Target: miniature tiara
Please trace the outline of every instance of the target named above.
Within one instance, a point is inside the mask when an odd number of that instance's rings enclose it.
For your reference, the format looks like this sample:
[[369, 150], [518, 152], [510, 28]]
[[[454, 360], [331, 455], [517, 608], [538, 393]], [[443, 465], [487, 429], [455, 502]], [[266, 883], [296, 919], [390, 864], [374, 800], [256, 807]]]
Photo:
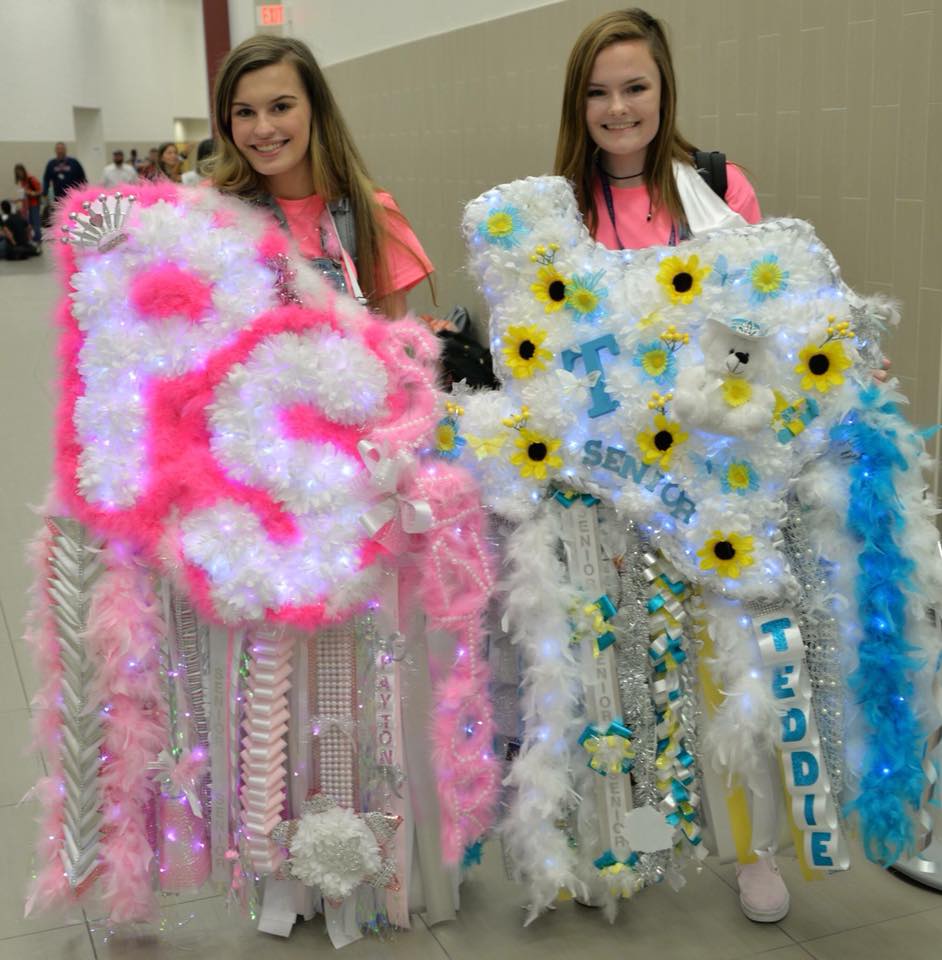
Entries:
[[95, 248], [102, 253], [108, 252], [127, 240], [129, 235], [122, 230], [136, 198], [133, 194], [123, 197], [122, 192], [117, 192], [112, 196], [102, 193], [95, 202], [85, 201], [81, 204], [84, 213], [70, 212], [69, 217], [71, 224], [63, 224], [61, 242], [87, 249]]

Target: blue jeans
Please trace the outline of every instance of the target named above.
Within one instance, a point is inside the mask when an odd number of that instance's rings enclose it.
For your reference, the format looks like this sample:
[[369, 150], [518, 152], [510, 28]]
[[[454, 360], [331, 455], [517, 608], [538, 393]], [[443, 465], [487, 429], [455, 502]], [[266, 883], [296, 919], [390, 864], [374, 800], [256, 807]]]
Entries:
[[33, 242], [38, 245], [41, 241], [42, 232], [40, 218], [40, 205], [28, 206], [28, 219], [32, 228]]

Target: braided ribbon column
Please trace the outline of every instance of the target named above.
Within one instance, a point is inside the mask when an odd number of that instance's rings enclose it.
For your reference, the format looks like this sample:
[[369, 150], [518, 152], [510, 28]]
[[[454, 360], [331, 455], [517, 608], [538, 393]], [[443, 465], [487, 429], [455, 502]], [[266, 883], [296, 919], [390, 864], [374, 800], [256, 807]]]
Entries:
[[241, 816], [246, 847], [252, 867], [260, 874], [273, 874], [283, 861], [283, 854], [268, 835], [283, 818], [286, 796], [287, 735], [289, 718], [287, 694], [290, 686], [292, 638], [282, 627], [259, 627], [249, 643], [250, 660], [247, 698], [243, 722]]
[[92, 588], [104, 570], [100, 555], [100, 544], [90, 540], [84, 527], [76, 521], [65, 517], [54, 517], [46, 521], [51, 532], [49, 589], [57, 632], [62, 670], [61, 685], [61, 739], [60, 756], [64, 794], [61, 858], [71, 887], [78, 888], [89, 880], [99, 862], [102, 823], [101, 792], [98, 775], [101, 762], [100, 749], [104, 736], [97, 703], [91, 693], [95, 665], [89, 657], [83, 637], [88, 618]]

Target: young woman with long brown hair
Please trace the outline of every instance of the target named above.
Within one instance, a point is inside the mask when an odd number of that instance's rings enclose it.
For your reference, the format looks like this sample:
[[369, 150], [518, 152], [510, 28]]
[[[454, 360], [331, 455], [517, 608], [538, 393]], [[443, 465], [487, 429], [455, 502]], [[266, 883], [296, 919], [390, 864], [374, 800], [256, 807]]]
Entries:
[[434, 270], [413, 231], [390, 195], [379, 190], [370, 178], [324, 76], [307, 45], [293, 38], [258, 36], [244, 41], [230, 52], [217, 77], [214, 95], [214, 110], [218, 133], [216, 151], [209, 165], [209, 176], [217, 189], [269, 207], [296, 242], [300, 251], [338, 284], [353, 292], [359, 286], [368, 305], [395, 319], [406, 312], [406, 293]]
[[[734, 164], [726, 164], [727, 189], [722, 200], [694, 169], [695, 147], [677, 129], [677, 88], [669, 43], [663, 24], [642, 9], [631, 9], [604, 14], [587, 25], [576, 41], [568, 61], [554, 172], [572, 181], [579, 207], [594, 238], [609, 248], [618, 249], [676, 244], [706, 230], [758, 221], [761, 216], [756, 194], [742, 171]], [[779, 834], [781, 815], [775, 758], [769, 753], [769, 797], [753, 805], [753, 847], [759, 854], [755, 862], [737, 865], [742, 910], [752, 920], [773, 923], [786, 915], [790, 897], [773, 858]]]
[[693, 166], [694, 147], [677, 129], [677, 89], [669, 43], [662, 23], [640, 8], [607, 13], [585, 26], [569, 56], [555, 162], [555, 173], [567, 177], [575, 186], [577, 200], [591, 232], [598, 241], [612, 248], [636, 248], [678, 242], [701, 230], [743, 222], [756, 223], [761, 216], [754, 190], [738, 166], [728, 164], [725, 203], [706, 185]]

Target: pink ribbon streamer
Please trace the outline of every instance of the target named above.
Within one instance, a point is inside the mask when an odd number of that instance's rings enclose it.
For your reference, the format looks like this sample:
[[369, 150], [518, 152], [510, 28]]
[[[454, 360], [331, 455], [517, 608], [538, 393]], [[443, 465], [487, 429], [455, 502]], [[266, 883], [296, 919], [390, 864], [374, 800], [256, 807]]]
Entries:
[[292, 641], [284, 628], [258, 628], [250, 641], [251, 663], [249, 669], [248, 695], [243, 719], [242, 782], [240, 793], [242, 829], [248, 857], [258, 874], [273, 874], [283, 862], [284, 856], [279, 847], [269, 839], [269, 834], [283, 817], [286, 798], [287, 735], [289, 716], [287, 694], [290, 684]]

